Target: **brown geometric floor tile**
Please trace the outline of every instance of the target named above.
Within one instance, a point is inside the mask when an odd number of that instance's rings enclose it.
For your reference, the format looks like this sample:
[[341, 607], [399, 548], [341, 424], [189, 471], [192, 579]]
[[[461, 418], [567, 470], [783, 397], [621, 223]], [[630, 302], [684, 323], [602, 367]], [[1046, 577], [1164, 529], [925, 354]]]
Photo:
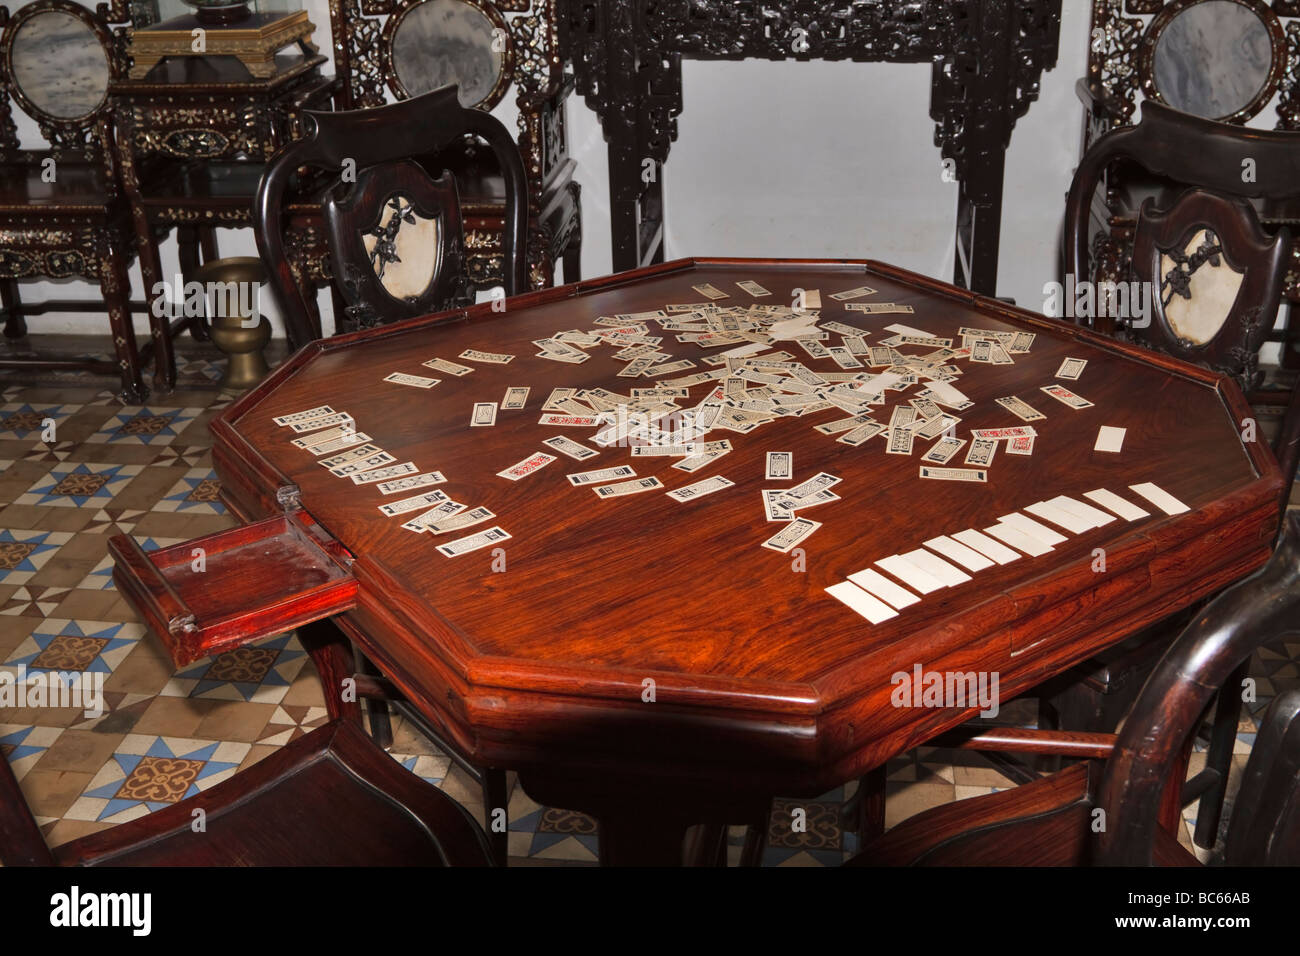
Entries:
[[281, 705], [324, 707], [324, 696], [317, 670], [313, 665], [303, 667], [293, 680], [289, 689], [281, 701]]
[[47, 707], [19, 707], [5, 708], [3, 712], [6, 723], [46, 727], [69, 727], [84, 719], [84, 707]]
[[1006, 789], [1016, 786], [1016, 782], [1010, 779], [989, 765], [968, 765], [954, 764], [954, 783], [959, 786], [976, 786], [989, 788]]
[[842, 838], [841, 817], [841, 804], [779, 798], [774, 800], [769, 822], [768, 845], [772, 847], [820, 850], [840, 850]]
[[92, 519], [82, 530], [82, 534], [96, 535], [132, 534], [138, 521], [150, 512], [143, 509], [133, 509], [114, 506], [100, 509], [95, 513]]
[[[186, 469], [159, 465], [149, 465], [113, 498], [113, 506], [143, 510], [149, 510], [152, 506], [165, 497], [166, 493], [186, 475]], [[156, 449], [141, 445], [137, 450], [149, 452], [149, 458], [156, 457]]]
[[[0, 660], [8, 659], [12, 651], [18, 647], [34, 630], [39, 624], [41, 619], [30, 616], [16, 616], [12, 618], [0, 618]], [[18, 592], [19, 588], [8, 589], [14, 593]], [[4, 594], [4, 590], [0, 590], [0, 595]]]
[[80, 443], [69, 441], [57, 441], [51, 444], [38, 443], [16, 456], [18, 460], [35, 464], [51, 464], [66, 461], [79, 449], [83, 447]]
[[440, 749], [434, 744], [406, 718], [392, 716], [393, 737], [392, 752], [408, 755], [437, 755], [441, 753]]
[[124, 734], [133, 732], [135, 725], [145, 712], [153, 698], [146, 695], [104, 691], [105, 711], [102, 716], [87, 719], [73, 724], [72, 729], [87, 730], [99, 733]]
[[44, 831], [47, 844], [51, 847], [57, 847], [85, 836], [89, 836], [111, 828], [114, 824], [102, 822], [61, 819]]
[[0, 616], [33, 616], [43, 618], [53, 616], [55, 610], [67, 597], [72, 590], [67, 587], [53, 587], [33, 585], [22, 585], [11, 588], [5, 588], [0, 594]]
[[47, 770], [38, 768], [28, 772], [19, 784], [29, 808], [34, 815], [44, 817], [62, 817], [90, 783], [96, 771], [69, 771]]
[[954, 801], [955, 797], [954, 785], [938, 782], [905, 783], [901, 784], [890, 782], [886, 786], [885, 827], [889, 829], [920, 812]]
[[39, 529], [44, 531], [78, 532], [92, 519], [92, 512], [88, 509], [63, 507], [51, 507], [11, 504], [0, 511], [0, 528], [19, 529]]
[[189, 539], [233, 527], [236, 523], [232, 517], [225, 515], [192, 515], [181, 513], [151, 511], [137, 522], [133, 533], [138, 537]]
[[276, 708], [274, 704], [239, 701], [213, 701], [216, 705], [208, 716], [201, 722], [197, 733], [193, 735], [201, 738], [252, 743], [259, 740]]
[[100, 767], [107, 761], [124, 738], [125, 734], [104, 734], [81, 730], [69, 729], [63, 732], [36, 764], [35, 770], [78, 772]]
[[50, 616], [71, 620], [86, 619], [129, 622], [140, 620], [139, 614], [128, 606], [115, 590], [88, 590], [79, 588], [68, 591]]
[[156, 453], [150, 464], [162, 467], [182, 467], [188, 469], [210, 464], [210, 445], [179, 445], [174, 443], [155, 448]]
[[154, 695], [159, 693], [175, 673], [174, 663], [155, 645], [157, 640], [147, 633], [132, 651], [113, 671], [105, 681], [105, 690]]
[[113, 464], [140, 465], [149, 465], [156, 456], [148, 445], [120, 444], [80, 444], [68, 455], [67, 460], [73, 462], [101, 462]]
[[282, 746], [325, 724], [328, 720], [328, 715], [323, 706], [287, 705], [275, 705], [273, 713], [256, 742]]
[[252, 766], [267, 756], [280, 750], [281, 747], [262, 744], [254, 744], [251, 748], [240, 765], [239, 772], [241, 772]]
[[194, 732], [214, 709], [218, 702], [185, 698], [157, 696], [150, 700], [143, 713], [132, 729], [133, 733], [186, 737], [200, 736]]

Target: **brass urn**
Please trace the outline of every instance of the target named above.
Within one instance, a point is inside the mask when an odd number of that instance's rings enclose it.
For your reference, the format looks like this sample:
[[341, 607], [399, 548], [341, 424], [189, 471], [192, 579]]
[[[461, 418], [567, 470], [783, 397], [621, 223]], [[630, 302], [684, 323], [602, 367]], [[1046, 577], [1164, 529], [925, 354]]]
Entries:
[[269, 320], [257, 311], [258, 291], [267, 276], [262, 261], [255, 257], [229, 257], [213, 260], [204, 264], [195, 274], [195, 279], [204, 285], [211, 340], [228, 358], [227, 367], [220, 383], [223, 388], [243, 390], [257, 384], [270, 370], [262, 352], [273, 334]]

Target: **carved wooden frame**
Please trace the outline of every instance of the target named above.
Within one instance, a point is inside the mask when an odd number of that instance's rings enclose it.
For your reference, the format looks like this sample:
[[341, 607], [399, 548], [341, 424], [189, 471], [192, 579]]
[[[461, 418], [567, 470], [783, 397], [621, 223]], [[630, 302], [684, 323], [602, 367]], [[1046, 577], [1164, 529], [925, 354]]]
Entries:
[[[514, 81], [514, 43], [508, 23], [496, 5], [478, 0], [450, 0], [476, 10], [484, 16], [505, 39], [505, 46], [502, 55], [502, 68], [492, 89], [485, 98], [477, 103], [465, 105], [487, 111], [498, 104]], [[391, 6], [381, 35], [380, 58], [387, 85], [399, 99], [409, 99], [413, 94], [407, 89], [399, 77], [393, 57], [393, 45], [402, 22], [412, 11], [432, 0], [396, 0]]]
[[[326, 195], [323, 210], [329, 244], [351, 325], [361, 328], [436, 311], [464, 297], [463, 255], [464, 246], [458, 194], [453, 177], [446, 170], [435, 180], [417, 163], [410, 159], [368, 167], [357, 174], [357, 181], [345, 190], [338, 187]], [[392, 294], [370, 267], [363, 237], [378, 227], [388, 202], [401, 195], [416, 215], [439, 224], [433, 269], [427, 285], [417, 296], [403, 297]]]
[[[1151, 325], [1135, 332], [1145, 344], [1178, 358], [1233, 376], [1245, 392], [1259, 386], [1258, 352], [1278, 306], [1290, 242], [1289, 230], [1282, 228], [1273, 238], [1264, 232], [1251, 205], [1243, 199], [1228, 198], [1202, 189], [1188, 189], [1165, 210], [1157, 210], [1151, 198], [1142, 203], [1134, 239], [1133, 270], [1138, 280], [1150, 283], [1153, 291]], [[1169, 322], [1159, 290], [1162, 284], [1161, 258], [1172, 250], [1182, 250], [1201, 228], [1213, 232], [1220, 240], [1220, 256], [1243, 278], [1233, 303], [1220, 328], [1206, 343], [1198, 344], [1180, 337]]]
[[[1258, 114], [1272, 99], [1289, 67], [1289, 56], [1286, 32], [1277, 14], [1262, 0], [1227, 0], [1248, 9], [1258, 17], [1269, 33], [1272, 57], [1268, 76], [1261, 88], [1249, 102], [1231, 114], [1220, 117], [1206, 117], [1220, 122], [1243, 123]], [[1171, 0], [1156, 13], [1142, 36], [1137, 53], [1137, 65], [1140, 87], [1146, 97], [1168, 105], [1157, 87], [1154, 74], [1155, 51], [1164, 30], [1182, 13], [1208, 0]]]

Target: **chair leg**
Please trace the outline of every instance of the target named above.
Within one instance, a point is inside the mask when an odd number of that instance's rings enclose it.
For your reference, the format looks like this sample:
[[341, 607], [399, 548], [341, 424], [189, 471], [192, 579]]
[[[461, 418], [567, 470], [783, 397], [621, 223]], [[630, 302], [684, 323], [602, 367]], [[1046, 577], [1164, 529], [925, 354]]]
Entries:
[[1197, 811], [1197, 821], [1193, 839], [1197, 846], [1211, 850], [1216, 842], [1242, 707], [1241, 687], [1248, 674], [1250, 659], [1237, 668], [1219, 691], [1206, 761], [1206, 769], [1216, 772], [1216, 780], [1201, 797]]
[[[490, 848], [495, 862], [502, 867], [508, 863], [508, 809], [507, 778], [505, 770], [490, 768], [485, 768], [482, 772], [482, 792], [487, 820], [487, 832]], [[506, 814], [504, 829], [498, 830], [495, 825], [494, 813], [498, 808]]]
[[0, 309], [4, 315], [4, 336], [9, 339], [17, 339], [23, 337], [27, 331], [25, 320], [20, 309], [21, 303], [17, 281], [13, 279], [1, 279], [0, 284]]
[[846, 806], [846, 823], [854, 829], [858, 835], [860, 844], [864, 844], [884, 834], [886, 766], [882, 765], [869, 771], [859, 778], [858, 790], [853, 798]]
[[320, 677], [328, 716], [331, 720], [343, 718], [361, 723], [361, 709], [355, 686], [355, 666], [351, 643], [332, 621], [328, 618], [301, 626], [297, 630], [298, 639], [314, 662]]
[[[376, 744], [382, 749], [387, 750], [392, 746], [393, 738], [390, 710], [387, 701], [370, 697], [367, 702], [371, 735]], [[379, 671], [372, 662], [353, 645], [353, 651], [358, 673], [368, 676], [381, 676]]]
[[156, 237], [145, 223], [137, 234], [137, 243], [152, 340], [154, 368], [153, 384], [155, 389], [162, 394], [170, 393], [175, 388], [176, 374], [175, 361], [169, 316], [165, 307], [165, 301], [158, 301], [154, 290], [164, 285], [160, 255]]
[[[177, 246], [179, 263], [184, 280], [188, 282], [197, 280], [197, 273], [200, 266], [199, 247], [201, 227], [189, 226], [177, 226]], [[196, 341], [206, 341], [208, 337], [204, 314], [200, 314], [188, 317], [184, 325]]]
[[99, 283], [106, 307], [122, 382], [121, 396], [127, 404], [141, 404], [146, 400], [149, 393], [142, 380], [139, 355], [133, 327], [129, 301], [130, 292], [129, 279], [120, 250], [110, 249], [101, 259]]
[[766, 815], [760, 820], [747, 826], [745, 838], [739, 865], [747, 868], [760, 867], [767, 839], [771, 813], [770, 806]]
[[581, 280], [581, 235], [578, 231], [571, 240], [562, 254], [563, 280], [564, 284], [570, 284]]

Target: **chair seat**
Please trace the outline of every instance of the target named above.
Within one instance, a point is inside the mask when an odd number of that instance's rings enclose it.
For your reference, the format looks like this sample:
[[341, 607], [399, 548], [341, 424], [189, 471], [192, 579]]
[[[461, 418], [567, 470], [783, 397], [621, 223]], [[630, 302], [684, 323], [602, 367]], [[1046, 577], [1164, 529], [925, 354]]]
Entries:
[[42, 178], [42, 167], [38, 157], [35, 162], [13, 163], [0, 163], [0, 214], [30, 215], [33, 211], [48, 207], [64, 207], [78, 215], [98, 213], [105, 214], [110, 200], [110, 194], [107, 173], [103, 166], [62, 160], [57, 163], [54, 182], [45, 182]]
[[[1054, 774], [1005, 791], [946, 804], [914, 816], [867, 845], [848, 865], [858, 866], [1089, 866], [1095, 841], [1092, 831], [1093, 803], [1089, 795], [1089, 764], [1080, 763]], [[1163, 829], [1157, 835], [1154, 858], [1160, 866], [1198, 866], [1199, 862]]]
[[[488, 865], [488, 852], [481, 830], [461, 805], [407, 771], [370, 741], [353, 722], [337, 721], [311, 732], [210, 790], [143, 817], [55, 848], [55, 858], [62, 865], [331, 866], [409, 866]], [[192, 830], [195, 808], [202, 807], [206, 815], [204, 833]]]

